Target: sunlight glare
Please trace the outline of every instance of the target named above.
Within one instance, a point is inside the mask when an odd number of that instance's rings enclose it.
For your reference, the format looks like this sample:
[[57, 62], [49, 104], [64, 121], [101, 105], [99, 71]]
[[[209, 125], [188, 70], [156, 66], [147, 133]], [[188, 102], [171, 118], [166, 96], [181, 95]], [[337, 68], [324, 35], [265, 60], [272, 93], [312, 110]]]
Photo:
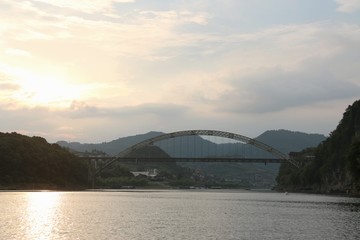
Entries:
[[79, 99], [83, 95], [84, 89], [79, 86], [74, 84], [69, 81], [69, 77], [63, 74], [59, 73], [53, 73], [49, 74], [47, 73], [37, 74], [28, 71], [17, 69], [14, 74], [18, 82], [21, 87], [21, 91], [18, 92], [15, 96], [16, 99], [26, 105], [35, 106], [42, 106], [61, 107], [65, 107], [69, 106], [72, 101]]
[[32, 192], [28, 194], [28, 201], [27, 218], [28, 222], [27, 227], [27, 234], [29, 237], [29, 239], [52, 239], [51, 236], [55, 229], [56, 225], [56, 209], [59, 204], [59, 200], [60, 192]]

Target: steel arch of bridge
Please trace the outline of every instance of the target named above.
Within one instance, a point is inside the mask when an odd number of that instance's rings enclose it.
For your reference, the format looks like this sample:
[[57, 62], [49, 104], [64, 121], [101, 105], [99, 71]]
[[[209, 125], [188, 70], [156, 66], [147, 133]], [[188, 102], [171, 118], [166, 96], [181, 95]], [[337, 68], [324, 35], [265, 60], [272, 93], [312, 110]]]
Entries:
[[125, 157], [128, 154], [146, 146], [154, 144], [154, 143], [162, 140], [169, 139], [177, 137], [198, 135], [203, 136], [213, 136], [226, 138], [236, 140], [248, 144], [252, 145], [258, 148], [268, 152], [274, 156], [282, 160], [287, 161], [299, 169], [299, 164], [295, 161], [291, 159], [287, 155], [276, 149], [266, 144], [251, 138], [241, 135], [233, 133], [223, 131], [213, 130], [184, 130], [186, 131], [181, 131], [164, 134], [159, 136], [148, 139], [134, 145], [124, 150], [119, 153], [111, 160], [104, 164], [101, 168], [96, 171], [95, 175], [99, 174], [101, 171], [111, 165], [118, 160]]

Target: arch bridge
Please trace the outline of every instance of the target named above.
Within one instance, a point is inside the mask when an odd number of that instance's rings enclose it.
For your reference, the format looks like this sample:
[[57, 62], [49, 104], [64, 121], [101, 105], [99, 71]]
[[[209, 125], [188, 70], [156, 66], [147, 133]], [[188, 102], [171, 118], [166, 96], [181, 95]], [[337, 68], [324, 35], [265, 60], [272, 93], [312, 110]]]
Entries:
[[[298, 168], [301, 165], [296, 161], [280, 151], [266, 144], [251, 138], [242, 135], [229, 132], [214, 130], [186, 130], [182, 131], [174, 132], [161, 135], [145, 140], [125, 149], [116, 155], [111, 157], [85, 157], [89, 159], [100, 159], [105, 160], [105, 163], [97, 169], [95, 168], [90, 174], [93, 180], [102, 171], [116, 162], [140, 162], [138, 161], [147, 162], [257, 162], [272, 163], [287, 162]], [[173, 157], [169, 158], [149, 157], [128, 157], [133, 153], [142, 148], [153, 145], [164, 140], [182, 137], [185, 136], [211, 136], [229, 139], [242, 143], [254, 146], [254, 147], [270, 154], [273, 157], [261, 158], [231, 157], [221, 157], [217, 156], [209, 157]]]

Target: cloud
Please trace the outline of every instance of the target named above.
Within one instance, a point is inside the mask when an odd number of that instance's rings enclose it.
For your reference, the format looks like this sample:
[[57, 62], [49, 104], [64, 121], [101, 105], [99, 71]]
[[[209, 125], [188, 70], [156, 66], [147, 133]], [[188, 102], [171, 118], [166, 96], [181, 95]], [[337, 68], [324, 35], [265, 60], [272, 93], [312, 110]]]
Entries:
[[71, 104], [69, 111], [65, 110], [62, 110], [66, 113], [64, 114], [69, 114], [71, 117], [76, 118], [102, 117], [105, 113], [106, 115], [106, 111], [101, 111], [98, 107], [92, 106], [84, 102], [77, 101], [73, 101]]
[[165, 117], [175, 117], [184, 114], [187, 110], [187, 108], [183, 106], [174, 104], [158, 103], [149, 103], [132, 106], [128, 106], [116, 108], [100, 107], [92, 106], [84, 102], [74, 101], [71, 106], [69, 110], [63, 110], [64, 114], [69, 115], [74, 118], [125, 118], [140, 117], [146, 115], [151, 115], [156, 116], [160, 118]]
[[234, 80], [234, 89], [224, 94], [220, 101], [220, 110], [240, 113], [244, 112], [257, 113], [266, 113], [279, 111], [290, 108], [295, 108], [301, 106], [311, 105], [318, 102], [331, 101], [335, 99], [346, 99], [358, 97], [360, 92], [360, 86], [336, 78], [331, 73], [309, 68], [304, 71], [285, 71], [281, 69], [277, 69], [269, 70], [245, 79], [240, 79], [238, 84]]
[[[228, 49], [232, 49], [231, 53], [222, 51], [223, 55], [217, 59], [220, 68], [208, 69], [208, 76], [216, 76], [211, 80], [202, 84], [202, 88], [198, 87], [191, 89], [192, 93], [198, 96], [193, 98], [193, 105], [204, 106], [213, 106], [212, 110], [237, 114], [250, 113], [267, 113], [281, 111], [287, 109], [308, 106], [321, 102], [348, 99], [359, 97], [360, 88], [358, 70], [360, 66], [360, 27], [356, 25], [339, 24], [321, 23], [276, 27], [251, 34], [244, 35], [230, 36]], [[199, 82], [200, 77], [195, 75], [187, 79], [193, 79], [195, 83]], [[182, 92], [186, 96], [191, 96], [191, 93]], [[184, 83], [182, 89], [187, 89]], [[238, 39], [237, 43], [234, 39]]]
[[88, 13], [101, 12], [105, 10], [109, 10], [112, 9], [112, 5], [115, 3], [131, 3], [135, 1], [136, 0], [90, 0], [92, 1], [86, 0], [75, 0], [77, 1], [69, 0], [33, 0], [33, 1], [47, 4], [62, 8], [67, 8], [72, 9], [78, 11], [82, 11]]
[[[93, 106], [83, 102], [75, 102], [70, 109], [65, 109], [51, 113], [58, 119], [63, 119], [61, 127], [55, 130], [59, 135], [68, 137], [63, 139], [78, 139], [84, 137], [88, 138], [90, 133], [97, 142], [101, 139], [111, 140], [119, 137], [119, 132], [131, 132], [136, 134], [155, 130], [165, 131], [173, 128], [180, 124], [185, 124], [189, 121], [182, 122], [190, 115], [188, 107], [174, 104], [158, 103], [150, 103], [139, 105], [114, 108]], [[191, 120], [194, 120], [194, 116], [192, 116]]]
[[26, 57], [30, 57], [31, 55], [31, 53], [27, 51], [19, 49], [18, 49], [9, 48], [5, 50], [5, 54], [13, 55], [17, 56]]
[[10, 92], [18, 90], [21, 88], [18, 84], [11, 83], [9, 82], [1, 83], [0, 81], [0, 92], [3, 91], [1, 92], [8, 91], [12, 91]]
[[[211, 42], [215, 39], [208, 39], [208, 47], [215, 49], [212, 58], [204, 58], [199, 64], [193, 63], [196, 71], [176, 76], [174, 83], [169, 82], [169, 94], [173, 99], [180, 98], [195, 108], [212, 107], [217, 111], [226, 110], [237, 113], [250, 112], [269, 112], [313, 104], [317, 102], [349, 98], [359, 96], [359, 87], [358, 71], [360, 64], [360, 29], [359, 25], [336, 24], [329, 22], [317, 22], [309, 24], [277, 26], [250, 34], [236, 34], [217, 39], [222, 43], [222, 48], [216, 48], [216, 44]], [[204, 65], [215, 67], [208, 68], [206, 73], [199, 70]], [[181, 79], [187, 79], [186, 83]]]
[[359, 10], [360, 10], [360, 0], [335, 0], [339, 6], [338, 5], [337, 11], [342, 12], [350, 13], [351, 12], [355, 12]]
[[0, 106], [3, 105], [10, 106], [8, 105], [12, 103], [8, 101], [11, 99], [13, 95], [21, 89], [21, 86], [18, 84], [12, 81], [12, 79], [6, 74], [0, 71]]
[[[139, 57], [150, 61], [167, 59], [167, 56], [157, 54], [157, 50], [172, 47], [190, 46], [200, 38], [195, 34], [180, 34], [175, 30], [178, 26], [190, 24], [206, 25], [209, 17], [205, 12], [194, 12], [182, 10], [151, 10], [133, 9], [125, 14], [116, 14], [108, 15], [99, 11], [110, 6], [117, 1], [47, 1], [40, 0], [29, 2], [17, 2], [5, 1], [12, 11], [3, 11], [2, 21], [5, 27], [0, 32], [4, 37], [4, 41], [11, 46], [13, 42], [21, 41], [25, 43], [32, 40], [31, 52], [45, 51], [50, 54], [60, 48], [65, 52], [56, 56], [67, 54], [80, 59], [82, 52], [101, 52], [103, 56], [132, 57]], [[54, 9], [46, 5], [40, 5], [35, 2], [42, 2], [52, 5], [63, 7], [67, 6], [74, 10], [88, 9], [90, 11], [87, 15], [80, 12]], [[77, 47], [78, 55], [72, 50]], [[16, 20], [20, 18], [27, 20], [21, 21]], [[27, 50], [22, 49], [23, 53]]]
[[145, 103], [147, 104], [136, 105], [138, 106], [126, 107], [122, 108], [117, 111], [120, 116], [149, 114], [156, 115], [160, 117], [169, 116], [171, 116], [171, 118], [181, 115], [187, 111], [187, 107], [175, 104], [167, 103]]
[[[321, 8], [310, 13], [300, 12], [313, 3], [302, 1], [297, 4], [276, 5], [265, 1], [175, 1], [158, 2], [154, 1], [112, 1], [108, 0], [90, 1], [51, 0], [23, 1], [2, 0], [0, 4], [1, 23], [0, 28], [0, 53], [1, 71], [8, 75], [0, 79], [0, 105], [5, 121], [10, 121], [1, 129], [16, 129], [16, 124], [11, 123], [12, 118], [22, 118], [15, 121], [22, 131], [41, 132], [41, 126], [52, 135], [83, 139], [99, 136], [108, 139], [120, 133], [127, 134], [153, 130], [170, 131], [182, 128], [225, 128], [230, 131], [243, 123], [244, 129], [257, 129], [250, 125], [256, 120], [258, 125], [265, 125], [262, 115], [276, 120], [267, 125], [288, 122], [282, 118], [291, 119], [296, 128], [296, 118], [312, 115], [310, 109], [319, 113], [324, 103], [331, 111], [330, 105], [338, 101], [345, 105], [345, 100], [359, 97], [360, 41], [360, 25], [345, 23], [343, 14], [337, 13], [325, 18]], [[355, 11], [357, 5], [352, 1], [339, 1], [339, 11]], [[30, 103], [34, 93], [47, 95]], [[287, 19], [293, 10], [300, 10], [295, 16]], [[55, 105], [52, 100], [55, 95], [60, 95]], [[324, 3], [326, 10], [334, 5], [329, 3]], [[291, 113], [294, 119], [284, 113]], [[33, 106], [43, 106], [41, 110]], [[278, 16], [289, 9], [288, 13]], [[47, 91], [41, 91], [48, 85]], [[61, 98], [67, 93], [69, 97]]]

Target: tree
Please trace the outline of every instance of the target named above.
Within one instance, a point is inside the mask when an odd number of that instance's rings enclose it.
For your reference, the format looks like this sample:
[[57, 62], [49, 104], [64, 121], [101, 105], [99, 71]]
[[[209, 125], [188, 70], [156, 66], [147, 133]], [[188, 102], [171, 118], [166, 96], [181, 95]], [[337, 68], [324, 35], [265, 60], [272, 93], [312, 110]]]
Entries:
[[351, 146], [348, 157], [348, 166], [351, 173], [355, 180], [358, 181], [360, 180], [360, 137], [358, 136], [354, 138], [354, 139]]

